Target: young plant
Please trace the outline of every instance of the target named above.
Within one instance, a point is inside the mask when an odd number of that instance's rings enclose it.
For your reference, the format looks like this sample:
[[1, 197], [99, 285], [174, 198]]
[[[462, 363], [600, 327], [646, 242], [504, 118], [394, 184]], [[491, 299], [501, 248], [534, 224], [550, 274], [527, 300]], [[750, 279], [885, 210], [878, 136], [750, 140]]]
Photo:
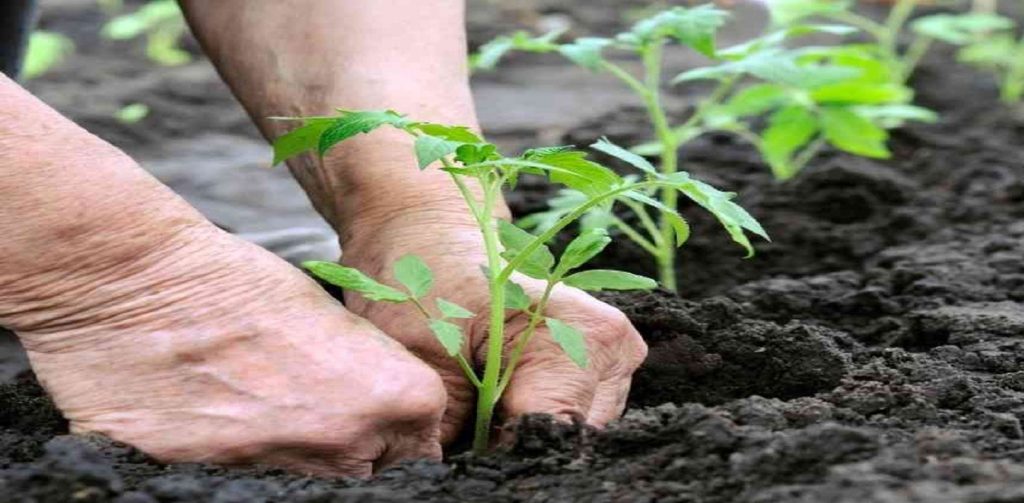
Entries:
[[[628, 153], [605, 146], [598, 149], [635, 165], [648, 162], [635, 154], [659, 157], [658, 173], [669, 177], [678, 170], [678, 151], [687, 143], [711, 131], [731, 132], [752, 143], [762, 154], [778, 179], [793, 177], [825, 144], [859, 155], [888, 158], [886, 128], [906, 119], [932, 120], [931, 112], [908, 105], [912, 94], [902, 83], [894, 83], [889, 67], [871, 53], [854, 46], [789, 49], [784, 44], [793, 38], [815, 33], [843, 35], [857, 31], [847, 26], [796, 23], [803, 18], [791, 13], [784, 26], [739, 45], [719, 50], [715, 36], [728, 17], [727, 13], [709, 4], [692, 8], [674, 7], [637, 22], [630, 30], [610, 38], [587, 37], [559, 44], [559, 32], [537, 37], [522, 32], [492, 40], [470, 59], [475, 69], [491, 69], [510, 51], [543, 53], [556, 52], [584, 68], [618, 78], [640, 98], [647, 111], [656, 141], [633, 147]], [[675, 251], [671, 238], [672, 222], [659, 211], [677, 208], [677, 192], [654, 187], [648, 193], [662, 204], [656, 207], [632, 205], [639, 226], [621, 219], [594, 216], [589, 222], [594, 225], [606, 224], [619, 230], [654, 257], [662, 285], [676, 290]], [[699, 52], [710, 61], [709, 65], [682, 73], [671, 80], [675, 85], [708, 79], [718, 83], [683, 122], [674, 125], [662, 105], [663, 51], [669, 44], [678, 44]], [[552, 210], [525, 220], [524, 224], [541, 230], [580, 197], [570, 192], [552, 201]], [[640, 59], [644, 73], [638, 77], [605, 54], [614, 51]]]
[[1024, 95], [1024, 36], [1018, 35], [1017, 23], [1012, 19], [980, 9], [978, 11], [960, 15], [946, 14], [938, 14], [918, 19], [913, 25], [914, 30], [921, 36], [942, 41], [959, 47], [957, 54], [958, 60], [992, 73], [999, 83], [1001, 100], [1008, 103], [1018, 103]]
[[[689, 232], [686, 222], [673, 210], [647, 195], [655, 187], [684, 195], [712, 212], [735, 240], [752, 253], [746, 231], [765, 236], [759, 224], [726, 194], [681, 172], [660, 173], [646, 161], [604, 140], [595, 147], [620, 156], [643, 171], [644, 178], [624, 177], [586, 158], [586, 153], [565, 146], [530, 150], [517, 157], [503, 157], [494, 146], [464, 127], [413, 121], [392, 111], [341, 111], [339, 116], [304, 118], [301, 126], [275, 140], [275, 163], [311, 150], [321, 155], [348, 138], [385, 126], [396, 128], [414, 137], [414, 149], [421, 171], [435, 166], [449, 174], [480, 229], [488, 261], [480, 266], [488, 285], [490, 300], [487, 350], [482, 376], [464, 356], [465, 338], [459, 320], [475, 315], [452, 301], [429, 296], [435, 279], [428, 266], [416, 256], [406, 256], [394, 263], [395, 286], [382, 283], [357, 270], [329, 262], [308, 262], [304, 266], [319, 278], [375, 301], [406, 304], [420, 313], [442, 347], [457, 360], [468, 379], [478, 390], [474, 443], [476, 451], [487, 449], [493, 410], [509, 382], [528, 342], [540, 326], [546, 326], [553, 339], [579, 367], [588, 365], [585, 336], [569, 324], [546, 316], [546, 305], [555, 285], [562, 284], [591, 291], [655, 288], [653, 279], [613, 270], [578, 270], [612, 241], [606, 231], [596, 228], [580, 233], [557, 259], [547, 244], [571, 224], [596, 208], [610, 213], [614, 204], [657, 207], [671, 224], [668, 239], [677, 244], [684, 243]], [[537, 236], [505, 221], [496, 219], [492, 211], [504, 188], [513, 186], [522, 175], [544, 175], [553, 182], [575, 190], [579, 196], [574, 205]], [[528, 315], [528, 325], [508, 354], [503, 354], [506, 320], [511, 309]], [[546, 286], [539, 298], [530, 298], [514, 279], [516, 273], [546, 282]]]
[[177, 2], [173, 0], [152, 0], [134, 12], [117, 16], [106, 23], [102, 29], [102, 36], [114, 40], [131, 40], [142, 36], [146, 36], [146, 54], [149, 59], [163, 66], [177, 66], [191, 61], [191, 55], [179, 47], [179, 42], [187, 31], [187, 26]]

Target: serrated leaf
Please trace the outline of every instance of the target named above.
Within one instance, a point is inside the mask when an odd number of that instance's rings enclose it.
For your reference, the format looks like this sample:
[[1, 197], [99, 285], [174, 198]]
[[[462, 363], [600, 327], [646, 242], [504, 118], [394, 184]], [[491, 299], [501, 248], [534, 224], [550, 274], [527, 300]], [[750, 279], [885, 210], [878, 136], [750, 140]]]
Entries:
[[559, 53], [574, 63], [590, 70], [596, 71], [600, 70], [604, 60], [602, 54], [604, 48], [610, 45], [613, 41], [603, 38], [583, 37], [575, 40], [573, 43], [563, 45], [558, 48]]
[[846, 108], [832, 107], [824, 107], [820, 113], [821, 126], [825, 137], [836, 148], [858, 155], [875, 158], [889, 158], [891, 154], [886, 146], [888, 134], [885, 130]]
[[370, 300], [399, 303], [409, 301], [409, 296], [398, 290], [375, 281], [356, 269], [342, 266], [331, 262], [317, 261], [309, 261], [302, 264], [304, 268], [308, 270], [315, 276], [330, 284], [359, 293]]
[[657, 282], [650, 278], [626, 272], [611, 270], [589, 270], [576, 273], [567, 277], [563, 281], [566, 285], [589, 291], [616, 290], [649, 290], [657, 287]]
[[343, 111], [341, 116], [329, 127], [320, 136], [317, 148], [320, 155], [324, 155], [333, 146], [358, 134], [370, 132], [384, 125], [390, 125], [401, 128], [407, 126], [410, 122], [403, 116], [391, 110], [383, 111]]
[[396, 280], [410, 291], [411, 295], [415, 298], [421, 298], [429, 292], [433, 285], [434, 280], [433, 275], [430, 269], [418, 256], [412, 255], [405, 255], [395, 262], [393, 267]]
[[437, 340], [441, 343], [448, 355], [454, 357], [460, 353], [464, 340], [462, 330], [459, 326], [447, 321], [441, 320], [430, 320], [429, 327]]
[[491, 160], [498, 157], [496, 146], [488, 143], [482, 144], [464, 144], [457, 147], [455, 151], [457, 161], [467, 166]]
[[660, 12], [649, 18], [640, 21], [634, 25], [630, 32], [642, 42], [648, 42], [670, 37], [708, 57], [715, 57], [715, 37], [718, 30], [725, 22], [728, 17], [729, 13], [709, 4], [692, 8], [676, 7]]
[[658, 173], [657, 169], [646, 159], [615, 144], [606, 138], [602, 138], [590, 146], [591, 148], [615, 157], [647, 173], [654, 175]]
[[431, 136], [424, 135], [416, 138], [414, 146], [415, 153], [417, 157], [419, 169], [423, 170], [431, 164], [455, 152], [458, 147], [463, 144]]
[[522, 286], [510, 280], [511, 281], [506, 282], [504, 289], [505, 293], [505, 305], [506, 309], [521, 310], [525, 310], [529, 308], [532, 303], [532, 301], [525, 291]]
[[792, 162], [792, 155], [798, 150], [812, 140], [818, 132], [819, 128], [818, 121], [810, 111], [798, 105], [791, 105], [778, 110], [769, 118], [769, 125], [762, 134], [761, 148], [776, 177], [780, 179], [787, 179], [795, 174]]
[[[498, 219], [499, 238], [504, 249], [501, 256], [510, 262], [516, 257], [532, 242], [536, 240], [535, 236], [509, 222]], [[526, 258], [516, 271], [537, 279], [546, 279], [555, 263], [555, 259], [549, 248], [542, 244]]]
[[734, 242], [742, 246], [747, 252], [747, 257], [753, 256], [755, 250], [744, 232], [748, 231], [768, 240], [768, 235], [757, 221], [744, 209], [731, 200], [735, 195], [731, 193], [724, 192], [706, 183], [692, 179], [688, 183], [681, 187], [680, 191], [689, 198], [710, 212], [726, 230]]
[[500, 36], [481, 46], [478, 52], [470, 57], [470, 66], [475, 70], [490, 70], [496, 67], [502, 58], [513, 50], [538, 53], [549, 52], [559, 49], [554, 42], [563, 32], [562, 30], [555, 30], [538, 37], [534, 37], [526, 31], [520, 31], [508, 36]]
[[459, 305], [441, 298], [437, 298], [436, 303], [443, 316], [447, 318], [466, 319], [475, 317], [475, 314], [467, 309]]
[[605, 229], [596, 228], [586, 232], [582, 233], [573, 240], [562, 254], [557, 270], [562, 274], [566, 273], [585, 264], [604, 249], [612, 241]]
[[586, 153], [573, 150], [564, 150], [551, 152], [534, 152], [524, 155], [524, 159], [546, 166], [551, 181], [579, 191], [589, 196], [594, 196], [604, 193], [622, 182], [622, 178], [606, 167], [586, 159]]
[[545, 318], [545, 322], [553, 339], [573, 362], [581, 368], [586, 368], [588, 364], [588, 353], [584, 337], [582, 333], [571, 326], [556, 319], [550, 318]]

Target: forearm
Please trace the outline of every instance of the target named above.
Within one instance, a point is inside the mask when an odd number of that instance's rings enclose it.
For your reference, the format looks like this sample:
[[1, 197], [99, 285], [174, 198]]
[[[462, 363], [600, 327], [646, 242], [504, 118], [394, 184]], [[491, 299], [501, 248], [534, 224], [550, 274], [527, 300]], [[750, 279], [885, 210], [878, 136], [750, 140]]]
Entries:
[[21, 321], [29, 319], [36, 307], [60, 305], [68, 295], [88, 295], [76, 289], [96, 284], [115, 267], [129, 267], [154, 246], [163, 245], [175, 234], [205, 221], [183, 201], [146, 173], [121, 152], [80, 128], [44, 104], [6, 77], [0, 75], [0, 241], [0, 323], [18, 329]]
[[[271, 116], [332, 115], [335, 109], [394, 109], [420, 120], [478, 126], [468, 83], [463, 0], [417, 0], [273, 2], [181, 0], [192, 27], [225, 80], [269, 139], [277, 136], [296, 124], [266, 119]], [[323, 163], [309, 155], [289, 165], [322, 214], [344, 235], [356, 216], [375, 212], [377, 206], [420, 202], [433, 206], [457, 206], [458, 195], [447, 175], [437, 170], [416, 171], [409, 136], [396, 131], [380, 131], [337, 147]]]

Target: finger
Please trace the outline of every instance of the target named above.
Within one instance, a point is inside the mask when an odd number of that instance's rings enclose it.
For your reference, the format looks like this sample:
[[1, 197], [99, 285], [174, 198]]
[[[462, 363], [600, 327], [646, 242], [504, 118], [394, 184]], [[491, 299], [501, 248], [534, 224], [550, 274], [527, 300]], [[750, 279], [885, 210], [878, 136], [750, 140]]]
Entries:
[[407, 436], [401, 437], [394, 443], [388, 446], [387, 450], [373, 464], [373, 472], [377, 472], [403, 461], [411, 460], [428, 459], [438, 461], [442, 459], [442, 448], [439, 439], [439, 431], [427, 437], [411, 437]]
[[630, 376], [610, 379], [602, 382], [598, 385], [592, 405], [586, 420], [588, 424], [601, 428], [605, 427], [608, 423], [620, 417], [625, 409], [631, 382]]

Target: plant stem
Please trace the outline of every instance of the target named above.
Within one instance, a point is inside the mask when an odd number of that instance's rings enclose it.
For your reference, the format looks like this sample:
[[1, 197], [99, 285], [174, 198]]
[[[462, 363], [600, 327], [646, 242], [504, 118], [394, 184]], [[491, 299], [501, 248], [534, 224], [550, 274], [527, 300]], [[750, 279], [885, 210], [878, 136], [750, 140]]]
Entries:
[[1019, 102], [1024, 94], [1024, 35], [1018, 42], [1014, 50], [1014, 56], [1010, 60], [1010, 64], [1006, 74], [1001, 83], [1001, 99], [1006, 103], [1015, 103]]
[[484, 189], [484, 202], [480, 217], [486, 224], [481, 226], [487, 258], [489, 271], [488, 279], [491, 299], [491, 306], [487, 348], [482, 386], [479, 388], [473, 448], [476, 453], [485, 452], [489, 446], [491, 423], [495, 406], [499, 397], [498, 390], [498, 382], [500, 377], [504, 344], [505, 306], [505, 297], [504, 286], [508, 278], [502, 279], [499, 273], [502, 267], [499, 246], [499, 238], [493, 219], [493, 206], [496, 190], [500, 190], [500, 186], [495, 187], [495, 183], [481, 179]]
[[540, 323], [543, 318], [543, 314], [552, 291], [554, 287], [561, 278], [551, 278], [548, 283], [544, 292], [536, 307], [531, 314], [531, 318], [525, 331], [521, 336], [509, 357], [505, 370], [500, 380], [497, 390], [497, 395], [501, 396], [508, 385], [525, 349]]
[[[653, 43], [642, 50], [642, 56], [645, 72], [645, 87], [647, 91], [643, 96], [648, 113], [655, 131], [655, 135], [661, 146], [659, 171], [666, 176], [677, 172], [677, 152], [679, 145], [662, 106], [660, 96], [662, 43]], [[673, 245], [673, 227], [664, 217], [659, 223], [662, 240], [659, 248], [660, 252], [656, 256], [659, 274], [659, 279], [663, 286], [671, 291], [677, 291], [675, 271], [675, 249]], [[670, 209], [676, 209], [678, 202], [678, 193], [674, 190], [661, 190], [659, 194], [661, 202]]]
[[930, 48], [933, 42], [932, 38], [925, 36], [917, 36], [911, 44], [903, 58], [901, 73], [900, 77], [902, 83], [906, 83], [911, 77], [921, 61]]
[[612, 216], [612, 221], [625, 235], [650, 254], [657, 256], [661, 252], [658, 248], [641, 234], [635, 230], [627, 223], [618, 217]]

